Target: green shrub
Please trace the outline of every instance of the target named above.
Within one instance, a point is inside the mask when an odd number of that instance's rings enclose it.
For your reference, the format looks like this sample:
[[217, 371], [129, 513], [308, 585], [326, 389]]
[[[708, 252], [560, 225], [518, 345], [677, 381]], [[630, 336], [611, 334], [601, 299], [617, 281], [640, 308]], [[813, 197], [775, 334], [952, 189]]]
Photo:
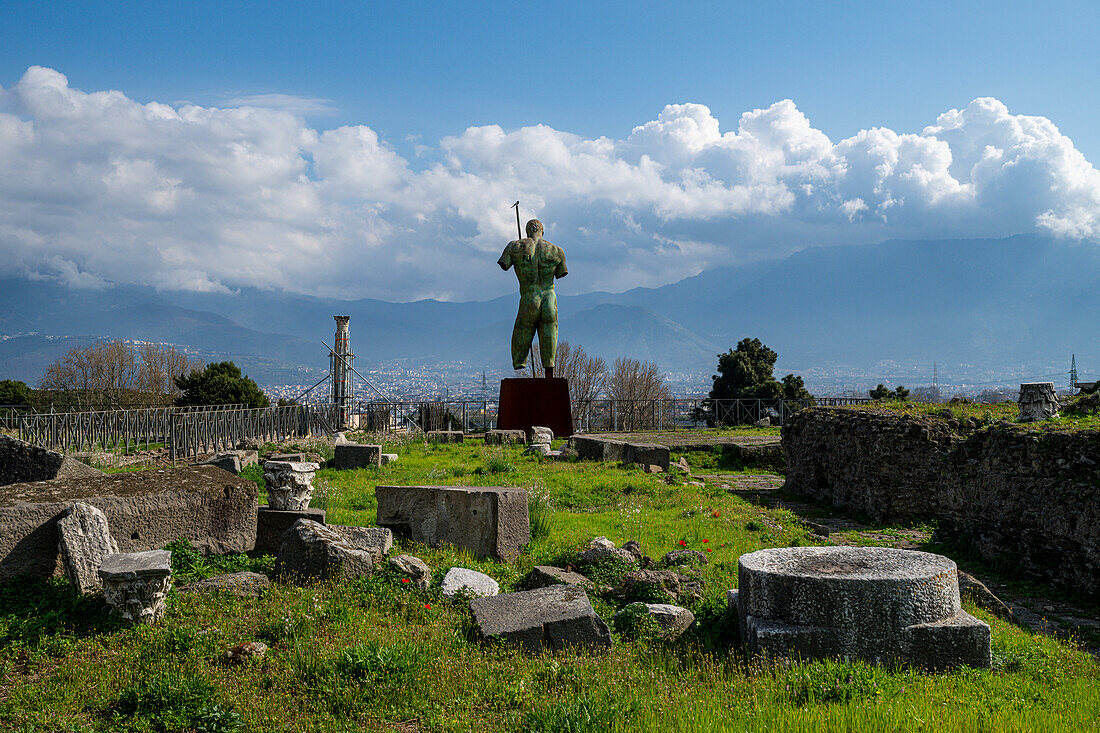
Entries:
[[265, 484], [263, 476], [263, 468], [259, 463], [256, 463], [245, 466], [238, 475], [242, 478], [255, 482], [261, 491], [265, 490]]

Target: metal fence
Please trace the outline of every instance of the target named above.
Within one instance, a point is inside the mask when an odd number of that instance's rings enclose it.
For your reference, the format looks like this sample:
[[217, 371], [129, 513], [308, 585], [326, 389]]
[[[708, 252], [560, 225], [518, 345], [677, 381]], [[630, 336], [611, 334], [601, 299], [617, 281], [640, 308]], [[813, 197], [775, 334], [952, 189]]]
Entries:
[[[869, 403], [870, 398], [815, 398], [810, 400], [758, 399], [711, 400], [704, 398], [680, 398], [663, 400], [620, 400], [606, 399], [572, 402], [571, 409], [575, 432], [697, 429], [719, 425], [750, 424], [767, 417], [773, 424], [781, 425], [790, 414], [812, 404], [830, 406]], [[353, 412], [353, 424], [361, 429], [375, 431], [412, 429], [435, 430], [458, 430], [473, 433], [496, 428], [500, 404], [495, 400], [360, 402]]]
[[173, 461], [204, 453], [235, 448], [241, 440], [271, 441], [336, 431], [338, 423], [334, 404], [260, 408], [248, 408], [243, 405], [157, 408], [71, 413], [10, 411], [0, 417], [0, 426], [25, 441], [41, 447], [66, 453], [95, 450], [128, 451], [167, 447]]

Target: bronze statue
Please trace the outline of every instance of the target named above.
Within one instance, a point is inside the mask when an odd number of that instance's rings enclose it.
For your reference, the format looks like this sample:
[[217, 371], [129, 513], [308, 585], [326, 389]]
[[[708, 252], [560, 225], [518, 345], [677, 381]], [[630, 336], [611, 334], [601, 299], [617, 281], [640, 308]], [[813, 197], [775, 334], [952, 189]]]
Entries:
[[519, 370], [526, 368], [529, 351], [536, 331], [539, 337], [540, 356], [548, 379], [553, 377], [557, 340], [557, 303], [553, 280], [566, 276], [567, 272], [564, 250], [542, 238], [543, 224], [534, 218], [526, 223], [527, 236], [509, 243], [497, 263], [505, 271], [514, 266], [520, 289], [520, 303], [512, 335], [511, 348], [514, 369]]

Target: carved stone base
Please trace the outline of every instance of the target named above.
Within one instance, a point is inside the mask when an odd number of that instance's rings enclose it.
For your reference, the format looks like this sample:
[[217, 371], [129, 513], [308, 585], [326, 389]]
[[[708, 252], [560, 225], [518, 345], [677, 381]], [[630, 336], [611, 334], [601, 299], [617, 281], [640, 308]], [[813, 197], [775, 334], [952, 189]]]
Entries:
[[171, 586], [171, 552], [164, 550], [152, 550], [144, 552], [111, 554], [105, 557], [98, 571], [103, 587], [104, 598], [127, 622], [138, 624], [151, 624], [162, 618], [166, 610], [165, 599]]
[[267, 461], [264, 465], [264, 478], [267, 489], [268, 503], [271, 508], [282, 510], [304, 510], [308, 508], [313, 489], [311, 482], [315, 473], [320, 468], [319, 464], [311, 462]]

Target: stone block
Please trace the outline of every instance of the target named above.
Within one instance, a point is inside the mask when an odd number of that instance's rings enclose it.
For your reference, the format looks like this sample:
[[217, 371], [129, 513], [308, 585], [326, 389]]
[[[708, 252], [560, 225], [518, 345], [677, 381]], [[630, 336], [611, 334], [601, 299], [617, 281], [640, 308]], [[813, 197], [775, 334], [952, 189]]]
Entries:
[[524, 430], [490, 430], [485, 433], [485, 443], [491, 445], [512, 445], [526, 443], [526, 436]]
[[287, 454], [275, 454], [268, 456], [265, 462], [273, 461], [299, 463], [311, 462], [312, 454], [302, 453], [289, 453]]
[[254, 549], [257, 554], [277, 554], [282, 541], [283, 534], [299, 519], [307, 519], [323, 525], [326, 523], [326, 511], [322, 509], [286, 510], [274, 509], [268, 506], [263, 506], [258, 508], [256, 539]]
[[1034, 422], [1057, 417], [1058, 413], [1059, 403], [1053, 383], [1049, 382], [1041, 383], [1024, 383], [1020, 385], [1018, 401], [1020, 422]]
[[475, 599], [471, 603], [474, 620], [482, 640], [496, 639], [530, 653], [549, 651], [556, 652], [572, 648], [586, 650], [609, 649], [611, 645], [610, 630], [594, 611], [584, 590], [574, 585], [556, 585], [537, 589]]
[[530, 435], [529, 442], [533, 444], [543, 444], [550, 445], [554, 438], [554, 433], [549, 427], [539, 426], [532, 426], [530, 430]]
[[396, 454], [383, 453], [381, 456], [381, 465], [387, 465], [394, 462], [398, 461], [400, 455]]
[[60, 478], [85, 478], [105, 475], [100, 471], [54, 451], [47, 450], [0, 433], [0, 486], [12, 484], [52, 480]]
[[252, 465], [258, 464], [259, 460], [258, 450], [241, 449], [236, 451], [239, 458], [242, 468]]
[[257, 484], [210, 466], [169, 468], [0, 486], [0, 581], [23, 575], [49, 577], [58, 570], [59, 544], [58, 519], [77, 501], [93, 506], [105, 514], [113, 538], [122, 553], [157, 549], [176, 539], [185, 538], [201, 551], [216, 554], [250, 551], [255, 546], [257, 523]]
[[453, 567], [445, 575], [442, 581], [441, 588], [442, 595], [448, 599], [453, 599], [458, 595], [463, 592], [470, 596], [481, 597], [495, 596], [499, 594], [499, 584], [492, 577], [480, 572], [465, 568]]
[[358, 549], [341, 535], [329, 527], [307, 519], [300, 519], [285, 532], [275, 563], [276, 577], [294, 582], [325, 580], [332, 578], [343, 580], [369, 576], [375, 568], [375, 557], [369, 552]]
[[464, 439], [464, 434], [460, 431], [430, 430], [425, 435], [428, 443], [462, 443]]
[[991, 666], [989, 627], [961, 610], [955, 563], [944, 557], [924, 552], [868, 547], [802, 547], [763, 550], [740, 556], [737, 602], [743, 640], [749, 653], [784, 660], [826, 658], [856, 659], [889, 666], [911, 664], [934, 672], [962, 665], [978, 668]]
[[339, 534], [355, 548], [370, 553], [374, 559], [376, 566], [389, 553], [393, 544], [393, 533], [389, 528], [333, 525], [327, 525], [333, 530]]
[[212, 465], [235, 474], [239, 474], [242, 468], [240, 457], [236, 451], [217, 454], [197, 465]]
[[535, 566], [529, 573], [524, 582], [524, 586], [528, 589], [534, 589], [556, 585], [575, 585], [588, 589], [594, 589], [594, 583], [584, 575], [553, 566]]
[[367, 445], [351, 443], [335, 445], [334, 468], [342, 470], [381, 466], [381, 445]]
[[661, 632], [661, 636], [669, 640], [677, 638], [685, 632], [695, 620], [694, 614], [688, 609], [670, 604], [636, 602], [626, 605], [616, 616], [616, 620], [631, 614], [647, 617], [657, 624]]
[[271, 582], [267, 575], [249, 571], [243, 571], [235, 573], [218, 575], [178, 587], [176, 592], [182, 594], [208, 592], [218, 592], [241, 597], [258, 597], [271, 586]]
[[580, 459], [589, 460], [597, 460], [611, 462], [638, 463], [644, 466], [657, 465], [665, 472], [670, 468], [670, 451], [668, 446], [657, 444], [625, 441], [587, 436], [574, 436], [571, 441]]
[[389, 565], [392, 567], [415, 587], [420, 590], [427, 590], [431, 582], [431, 569], [422, 559], [413, 556], [402, 554], [389, 559]]
[[112, 538], [105, 515], [93, 506], [77, 501], [58, 521], [59, 548], [65, 572], [72, 586], [80, 593], [91, 593], [102, 589], [98, 572], [105, 556], [118, 553], [118, 546]]
[[597, 537], [590, 542], [586, 549], [579, 554], [578, 559], [580, 563], [596, 563], [608, 560], [617, 560], [632, 565], [636, 564], [637, 559], [632, 553], [625, 549], [619, 548], [611, 541], [605, 537]]
[[165, 613], [165, 599], [171, 586], [171, 552], [164, 550], [151, 550], [146, 552], [112, 554], [105, 557], [98, 571], [103, 588], [104, 600], [128, 622], [136, 624], [148, 624], [157, 622]]
[[377, 525], [392, 529], [395, 534], [434, 546], [446, 543], [468, 550], [477, 557], [508, 561], [514, 560], [530, 540], [527, 491], [521, 489], [502, 487], [378, 486], [375, 491], [378, 502]]

